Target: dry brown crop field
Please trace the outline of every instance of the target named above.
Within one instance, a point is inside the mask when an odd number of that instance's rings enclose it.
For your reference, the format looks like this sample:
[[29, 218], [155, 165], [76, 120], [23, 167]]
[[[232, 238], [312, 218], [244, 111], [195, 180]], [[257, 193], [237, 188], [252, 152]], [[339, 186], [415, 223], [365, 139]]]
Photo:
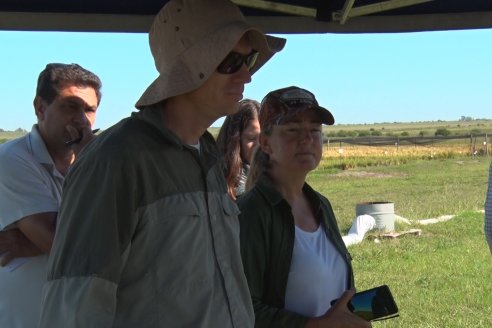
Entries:
[[323, 152], [323, 157], [330, 158], [353, 158], [370, 156], [371, 157], [390, 157], [394, 156], [405, 157], [430, 157], [449, 156], [450, 153], [459, 156], [471, 155], [472, 151], [472, 147], [468, 144], [464, 142], [459, 143], [445, 144], [438, 144], [422, 146], [409, 145], [391, 146], [364, 146], [344, 144], [342, 146], [336, 145], [325, 146]]
[[325, 144], [323, 150], [323, 157], [318, 169], [327, 170], [332, 172], [363, 167], [382, 166], [399, 165], [407, 163], [413, 160], [440, 160], [479, 157], [489, 157], [492, 153], [492, 149], [489, 145], [479, 144], [473, 144], [464, 138], [459, 140], [453, 140], [426, 145], [383, 145], [373, 146], [357, 145], [342, 143], [337, 143]]

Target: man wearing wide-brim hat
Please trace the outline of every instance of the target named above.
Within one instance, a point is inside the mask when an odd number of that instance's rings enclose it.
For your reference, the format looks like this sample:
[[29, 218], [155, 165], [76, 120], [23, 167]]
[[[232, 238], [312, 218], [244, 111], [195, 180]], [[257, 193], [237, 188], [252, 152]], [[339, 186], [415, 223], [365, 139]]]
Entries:
[[214, 140], [206, 130], [218, 118], [236, 111], [238, 102], [243, 96], [244, 84], [251, 82], [251, 75], [284, 46], [285, 40], [268, 36], [247, 24], [239, 9], [227, 0], [170, 0], [157, 15], [149, 33], [150, 46], [159, 75], [135, 105], [140, 111], [105, 131], [87, 147], [68, 176], [58, 220], [57, 233], [50, 259], [48, 277], [43, 296], [41, 327], [254, 327], [254, 318], [248, 286], [244, 276], [239, 249], [238, 209], [228, 196]]

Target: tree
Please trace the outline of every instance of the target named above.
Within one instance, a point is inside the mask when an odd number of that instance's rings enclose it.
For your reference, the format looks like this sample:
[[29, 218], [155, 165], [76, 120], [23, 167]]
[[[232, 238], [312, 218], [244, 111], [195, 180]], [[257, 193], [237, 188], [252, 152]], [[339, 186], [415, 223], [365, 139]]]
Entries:
[[445, 128], [438, 128], [435, 133], [435, 136], [449, 136], [451, 133], [451, 131]]
[[482, 134], [482, 131], [479, 129], [472, 129], [470, 132], [470, 134], [474, 136]]
[[27, 134], [27, 131], [26, 130], [21, 128], [17, 128], [14, 132], [18, 133]]

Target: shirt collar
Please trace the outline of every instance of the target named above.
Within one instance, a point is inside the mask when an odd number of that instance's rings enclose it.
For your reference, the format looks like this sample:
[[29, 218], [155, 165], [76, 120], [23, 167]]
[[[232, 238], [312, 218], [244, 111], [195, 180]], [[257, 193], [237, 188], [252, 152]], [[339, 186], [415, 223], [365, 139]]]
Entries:
[[[277, 205], [283, 201], [285, 201], [282, 195], [279, 191], [273, 187], [273, 182], [269, 176], [264, 172], [259, 178], [255, 186], [273, 206]], [[321, 204], [318, 196], [315, 190], [305, 182], [303, 186], [303, 191], [307, 197], [310, 203], [314, 206], [315, 214], [317, 214], [320, 209]]]
[[[161, 132], [164, 138], [172, 143], [177, 146], [182, 147], [191, 148], [190, 145], [184, 143], [170, 130], [165, 126], [164, 121], [162, 114], [161, 109], [162, 104], [158, 103], [150, 106], [146, 106], [139, 111], [132, 113], [132, 118], [140, 119], [151, 125]], [[215, 140], [211, 133], [207, 131], [200, 137], [200, 153], [209, 153], [216, 161], [218, 158], [218, 154], [215, 148]], [[214, 146], [211, 149], [210, 144]], [[201, 140], [206, 140], [203, 143]]]
[[[164, 136], [165, 138], [182, 147], [185, 146], [189, 146], [181, 141], [174, 133], [165, 126], [163, 117], [161, 109], [162, 104], [158, 103], [153, 105], [143, 107], [140, 111], [132, 113], [132, 117], [142, 120], [158, 129]], [[201, 138], [205, 138], [209, 141], [214, 140], [213, 136], [207, 131], [205, 131]]]
[[54, 163], [46, 147], [46, 145], [39, 132], [37, 124], [34, 124], [29, 135], [28, 140], [28, 145], [33, 156], [39, 163], [45, 164], [49, 164], [54, 166]]
[[55, 176], [64, 179], [63, 175], [57, 170], [54, 162], [51, 156], [48, 151], [45, 143], [39, 132], [37, 124], [34, 124], [28, 136], [27, 143], [28, 141], [28, 146], [33, 157], [37, 161], [42, 165], [52, 172], [53, 176]]

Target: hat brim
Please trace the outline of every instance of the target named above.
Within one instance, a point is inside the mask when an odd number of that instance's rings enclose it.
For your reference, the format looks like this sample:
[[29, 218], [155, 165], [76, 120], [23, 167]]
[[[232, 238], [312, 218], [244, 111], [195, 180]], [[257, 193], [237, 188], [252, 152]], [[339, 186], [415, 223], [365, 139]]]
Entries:
[[257, 60], [250, 72], [253, 74], [257, 71], [268, 61], [272, 58], [274, 54], [280, 51], [284, 48], [286, 41], [285, 39], [263, 34], [264, 33], [254, 27], [249, 29], [244, 32], [247, 33], [253, 49], [259, 52]]
[[319, 112], [322, 120], [322, 123], [328, 125], [334, 125], [335, 121], [334, 117], [331, 112], [327, 109], [323, 107], [319, 106], [312, 108]]
[[[193, 46], [186, 50], [187, 53], [198, 54], [202, 54], [200, 63], [189, 63], [185, 54], [182, 61], [175, 63], [172, 67], [168, 67], [166, 72], [160, 72], [160, 74], [148, 87], [134, 106], [138, 109], [161, 102], [166, 99], [198, 89], [212, 74], [223, 59], [234, 47], [245, 34], [250, 41], [252, 48], [258, 51], [259, 55], [255, 64], [250, 71], [252, 75], [262, 67], [266, 62], [272, 58], [275, 53], [281, 51], [285, 45], [286, 39], [266, 35], [258, 29], [250, 26], [246, 22], [238, 21], [225, 26]], [[197, 68], [202, 73], [200, 77], [196, 74], [189, 71], [193, 69], [192, 65], [202, 65], [201, 69]], [[216, 44], [221, 44], [223, 49], [217, 49]]]

